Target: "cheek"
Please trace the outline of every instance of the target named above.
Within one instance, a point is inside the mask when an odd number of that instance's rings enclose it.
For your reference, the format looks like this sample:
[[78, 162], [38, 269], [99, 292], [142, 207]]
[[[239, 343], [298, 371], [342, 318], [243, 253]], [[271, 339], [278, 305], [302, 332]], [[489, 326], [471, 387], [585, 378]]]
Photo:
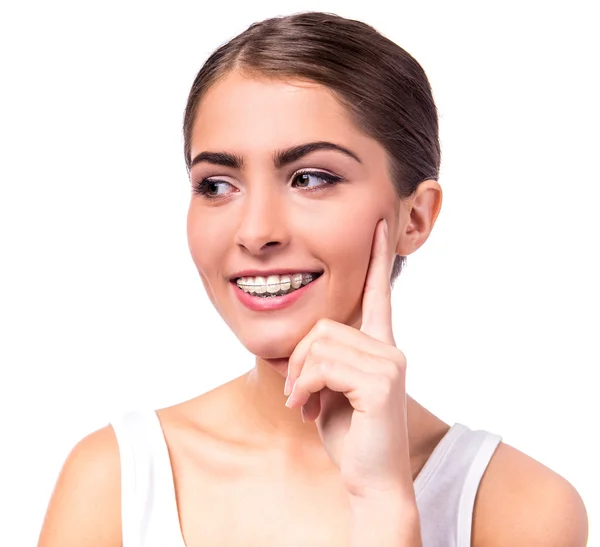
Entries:
[[366, 209], [350, 215], [346, 213], [329, 219], [327, 226], [321, 225], [321, 243], [319, 248], [323, 252], [322, 257], [330, 269], [331, 280], [330, 295], [335, 302], [345, 302], [351, 308], [358, 306], [362, 298], [362, 292], [369, 264], [374, 232], [377, 221], [380, 217], [375, 210]]
[[203, 224], [200, 220], [198, 215], [194, 213], [194, 209], [193, 204], [191, 204], [187, 216], [187, 234], [188, 246], [193, 260], [200, 274], [203, 275], [203, 269], [202, 264], [207, 262], [206, 257], [203, 256], [206, 249], [203, 245], [203, 235], [205, 232]]
[[191, 256], [209, 296], [212, 301], [212, 293], [209, 280], [214, 279], [219, 275], [224, 276], [223, 272], [215, 269], [224, 263], [223, 252], [227, 247], [222, 240], [226, 237], [222, 230], [215, 230], [216, 223], [205, 215], [196, 214], [192, 205], [188, 211], [187, 224], [187, 233], [188, 245]]

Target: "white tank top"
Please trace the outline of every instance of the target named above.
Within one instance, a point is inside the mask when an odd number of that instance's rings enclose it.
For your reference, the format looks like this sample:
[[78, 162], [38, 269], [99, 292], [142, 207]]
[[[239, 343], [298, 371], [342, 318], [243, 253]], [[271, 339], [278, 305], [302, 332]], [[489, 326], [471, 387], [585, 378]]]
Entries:
[[[136, 410], [124, 414], [111, 421], [119, 445], [121, 469], [122, 547], [186, 547], [180, 527], [171, 465], [167, 446], [158, 416], [154, 410]], [[421, 524], [423, 547], [471, 547], [472, 514], [478, 486], [491, 458], [502, 438], [498, 435], [482, 430], [473, 430], [459, 423], [455, 423], [437, 445], [413, 483]]]

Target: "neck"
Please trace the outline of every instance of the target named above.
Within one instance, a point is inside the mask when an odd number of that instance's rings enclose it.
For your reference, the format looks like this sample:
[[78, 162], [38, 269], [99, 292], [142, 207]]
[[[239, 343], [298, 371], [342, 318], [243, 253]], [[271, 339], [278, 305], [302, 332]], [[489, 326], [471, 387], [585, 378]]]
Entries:
[[[290, 409], [284, 405], [288, 397], [284, 395], [284, 389], [288, 368], [288, 357], [266, 359], [256, 356], [255, 361], [255, 367], [242, 377], [245, 396], [246, 407], [253, 424], [266, 433], [274, 435], [276, 444], [280, 441], [285, 445], [297, 445], [301, 440], [302, 446], [323, 450], [321, 440], [314, 421], [305, 424], [302, 420], [300, 408]], [[361, 314], [356, 310], [352, 318], [346, 323], [358, 329], [361, 323]]]
[[247, 416], [267, 435], [272, 434], [284, 444], [301, 442], [306, 446], [320, 447], [321, 442], [314, 422], [305, 424], [302, 420], [300, 408], [289, 409], [285, 405], [287, 398], [284, 394], [284, 385], [287, 374], [288, 358], [266, 360], [256, 356], [255, 367], [242, 377], [243, 383], [244, 398], [246, 402]]
[[[323, 446], [315, 422], [303, 423], [300, 408], [289, 409], [284, 405], [287, 398], [283, 393], [287, 370], [287, 358], [267, 360], [257, 357], [254, 368], [239, 378], [239, 387], [243, 404], [240, 414], [242, 422], [247, 424], [248, 430], [258, 433], [258, 437], [272, 448], [279, 448], [295, 457], [299, 456], [303, 458], [315, 456], [317, 460], [326, 462]], [[407, 394], [407, 417], [409, 437], [409, 450], [412, 459], [418, 459], [426, 429], [430, 424], [429, 419], [432, 415]]]

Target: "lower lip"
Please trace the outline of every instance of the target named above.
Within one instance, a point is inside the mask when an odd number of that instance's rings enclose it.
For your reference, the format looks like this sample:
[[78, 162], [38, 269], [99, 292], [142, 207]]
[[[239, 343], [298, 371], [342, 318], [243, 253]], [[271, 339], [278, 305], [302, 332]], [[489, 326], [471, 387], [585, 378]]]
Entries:
[[248, 294], [238, 287], [236, 282], [231, 282], [234, 292], [242, 303], [248, 308], [254, 311], [269, 311], [282, 309], [291, 305], [304, 295], [317, 283], [322, 276], [322, 273], [317, 279], [288, 294], [274, 297], [258, 297]]

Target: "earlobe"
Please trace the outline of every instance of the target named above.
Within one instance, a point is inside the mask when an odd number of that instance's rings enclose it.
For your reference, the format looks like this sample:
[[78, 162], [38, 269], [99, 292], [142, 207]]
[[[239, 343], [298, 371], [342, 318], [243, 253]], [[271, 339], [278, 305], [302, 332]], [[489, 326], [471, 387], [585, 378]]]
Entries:
[[421, 183], [413, 195], [405, 203], [401, 217], [401, 231], [395, 253], [406, 256], [414, 252], [423, 245], [429, 236], [440, 212], [442, 203], [442, 190], [438, 182], [434, 180], [426, 180]]

